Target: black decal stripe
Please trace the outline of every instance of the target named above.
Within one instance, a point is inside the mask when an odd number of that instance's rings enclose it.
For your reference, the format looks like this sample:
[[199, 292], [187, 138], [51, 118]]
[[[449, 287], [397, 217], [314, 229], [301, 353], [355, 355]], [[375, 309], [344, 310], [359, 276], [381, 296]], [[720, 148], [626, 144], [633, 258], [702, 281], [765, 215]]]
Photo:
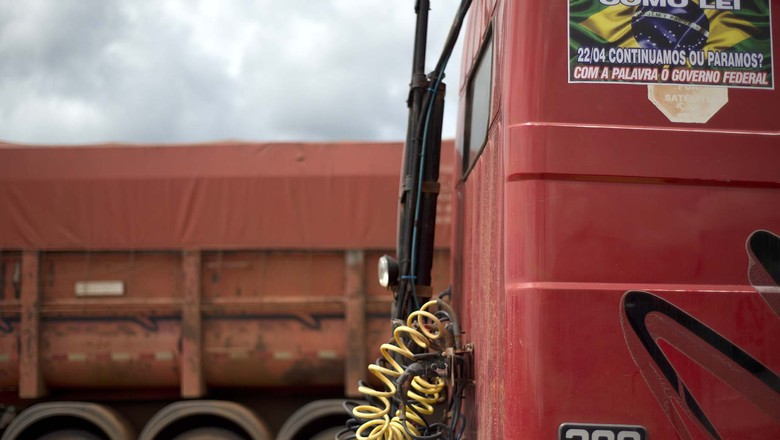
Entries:
[[744, 369], [775, 392], [780, 394], [780, 377], [765, 366], [725, 338], [694, 318], [675, 306], [659, 297], [643, 291], [630, 291], [625, 294], [623, 301], [626, 318], [642, 344], [668, 382], [678, 391], [691, 412], [710, 434], [719, 439], [721, 439], [714, 427], [687, 388], [680, 380], [676, 372], [650, 333], [645, 322], [646, 316], [651, 313], [658, 313], [670, 318]]
[[775, 283], [780, 286], [780, 237], [768, 231], [760, 230], [752, 233], [748, 240], [748, 247], [750, 252], [763, 267]]
[[682, 385], [675, 370], [651, 335], [645, 323], [645, 316], [652, 312], [658, 312], [667, 315], [670, 310], [674, 316], [679, 309], [649, 293], [638, 291], [630, 291], [624, 297], [624, 309], [628, 320], [635, 333], [653, 361], [659, 368], [666, 379], [678, 393], [682, 391], [686, 405], [696, 418], [715, 439], [720, 440], [720, 436], [686, 387]]
[[676, 376], [672, 367], [665, 358], [650, 334], [645, 324], [645, 317], [650, 313], [659, 313], [672, 319], [702, 340], [720, 352], [774, 391], [780, 394], [780, 377], [760, 362], [731, 342], [702, 323], [670, 303], [650, 293], [639, 291], [631, 291], [626, 294], [624, 301], [626, 315], [632, 327], [657, 364], [662, 357], [667, 367], [662, 367], [664, 374], [676, 388], [677, 386], [677, 379], [672, 380], [670, 376]]
[[683, 385], [683, 390], [684, 401], [686, 405], [699, 422], [717, 439], [721, 439], [718, 434], [714, 427], [706, 416], [701, 408], [698, 403], [691, 394], [685, 385]]

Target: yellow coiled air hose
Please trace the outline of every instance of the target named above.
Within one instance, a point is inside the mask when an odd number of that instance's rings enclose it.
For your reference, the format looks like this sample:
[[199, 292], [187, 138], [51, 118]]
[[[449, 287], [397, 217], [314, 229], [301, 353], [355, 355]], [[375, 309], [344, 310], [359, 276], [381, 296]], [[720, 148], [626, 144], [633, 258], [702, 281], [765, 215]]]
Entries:
[[445, 382], [441, 378], [435, 377], [432, 383], [419, 376], [414, 377], [406, 394], [411, 403], [409, 407], [403, 407], [390, 417], [391, 399], [397, 392], [397, 386], [391, 378], [399, 378], [406, 369], [393, 358], [394, 353], [414, 362], [414, 354], [407, 345], [407, 339], [422, 349], [430, 350], [432, 341], [442, 338], [446, 330], [441, 320], [427, 310], [438, 304], [435, 299], [423, 305], [421, 309], [410, 314], [405, 325], [398, 326], [393, 333], [394, 343], [386, 343], [379, 348], [387, 367], [375, 363], [368, 367], [369, 371], [384, 384], [385, 391], [379, 391], [367, 386], [359, 386], [359, 392], [374, 397], [382, 403], [382, 407], [371, 405], [359, 405], [352, 410], [354, 416], [365, 421], [356, 431], [357, 440], [407, 440], [412, 439], [411, 435], [420, 437], [420, 429], [426, 425], [421, 416], [434, 414], [434, 404], [440, 400], [440, 393], [445, 387]]

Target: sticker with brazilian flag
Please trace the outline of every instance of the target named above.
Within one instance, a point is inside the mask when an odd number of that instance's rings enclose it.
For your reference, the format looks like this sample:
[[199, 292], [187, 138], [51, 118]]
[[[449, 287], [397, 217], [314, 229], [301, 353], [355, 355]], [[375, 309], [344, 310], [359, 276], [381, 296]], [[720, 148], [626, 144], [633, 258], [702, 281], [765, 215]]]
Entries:
[[569, 83], [669, 84], [774, 89], [772, 50], [770, 0], [569, 0]]

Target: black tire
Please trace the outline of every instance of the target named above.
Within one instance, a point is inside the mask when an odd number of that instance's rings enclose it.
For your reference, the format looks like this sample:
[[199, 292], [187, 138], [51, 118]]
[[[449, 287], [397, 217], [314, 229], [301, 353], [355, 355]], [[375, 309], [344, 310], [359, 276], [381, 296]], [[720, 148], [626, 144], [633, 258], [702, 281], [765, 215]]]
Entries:
[[346, 428], [344, 427], [334, 427], [315, 435], [311, 440], [334, 440], [337, 433]]
[[204, 428], [197, 428], [183, 433], [175, 437], [173, 440], [246, 440], [245, 437], [225, 429], [213, 427], [206, 427]]
[[48, 433], [41, 436], [36, 440], [101, 440], [101, 437], [90, 432], [78, 429], [67, 429], [65, 430], [60, 430]]
[[333, 440], [336, 433], [343, 429], [348, 416], [342, 406], [344, 401], [340, 399], [313, 401], [300, 408], [287, 419], [277, 435], [276, 440]]

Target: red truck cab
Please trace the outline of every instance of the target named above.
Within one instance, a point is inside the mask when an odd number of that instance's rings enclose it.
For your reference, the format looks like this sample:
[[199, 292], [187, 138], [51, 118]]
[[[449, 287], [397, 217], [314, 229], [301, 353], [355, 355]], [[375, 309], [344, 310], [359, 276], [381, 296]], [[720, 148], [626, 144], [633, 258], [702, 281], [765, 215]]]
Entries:
[[[475, 384], [468, 397], [466, 439], [780, 439], [780, 314], [777, 281], [780, 223], [780, 104], [772, 69], [780, 44], [769, 29], [780, 13], [777, 1], [736, 2], [686, 1], [548, 1], [474, 0], [465, 34], [460, 101], [453, 213], [453, 298], [463, 321], [464, 341], [473, 347]], [[688, 34], [671, 25], [687, 23]], [[665, 34], [649, 34], [663, 25]]]

